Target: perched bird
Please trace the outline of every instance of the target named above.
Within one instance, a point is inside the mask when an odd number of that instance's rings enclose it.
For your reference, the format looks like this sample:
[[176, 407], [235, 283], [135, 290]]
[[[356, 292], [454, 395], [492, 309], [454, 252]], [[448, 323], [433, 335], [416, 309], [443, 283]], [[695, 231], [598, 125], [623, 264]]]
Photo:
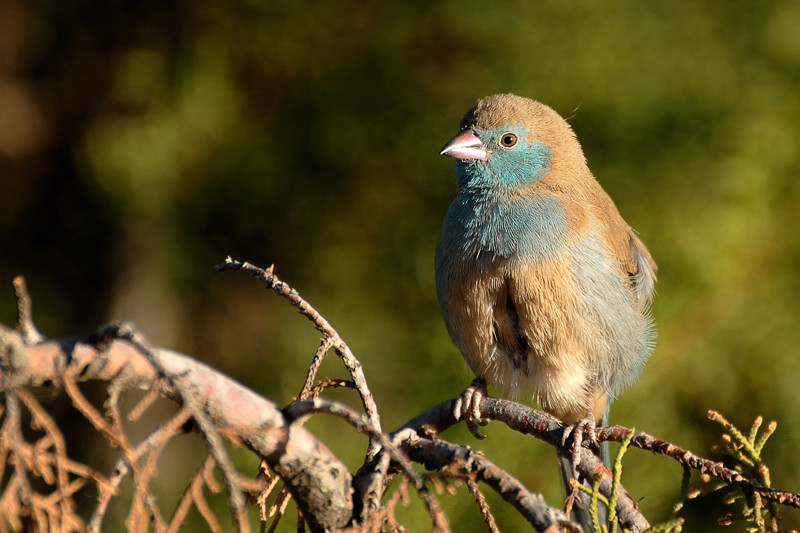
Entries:
[[[636, 380], [654, 347], [654, 325], [648, 307], [654, 292], [656, 266], [648, 250], [619, 213], [613, 201], [594, 178], [572, 128], [558, 113], [540, 102], [507, 93], [482, 98], [463, 116], [459, 132], [440, 152], [455, 158], [458, 193], [446, 216], [435, 257], [437, 294], [448, 333], [477, 377], [455, 405], [456, 418], [478, 418], [478, 407], [487, 383], [499, 389], [504, 396], [536, 400], [542, 408], [572, 427], [576, 441], [585, 430], [593, 440], [595, 420], [606, 422], [609, 403]], [[562, 471], [571, 463], [562, 461]]]

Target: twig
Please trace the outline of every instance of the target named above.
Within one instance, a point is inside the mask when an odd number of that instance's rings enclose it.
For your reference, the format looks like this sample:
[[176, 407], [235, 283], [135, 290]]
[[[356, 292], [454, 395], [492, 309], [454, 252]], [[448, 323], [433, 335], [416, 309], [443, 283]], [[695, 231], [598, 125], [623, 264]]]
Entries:
[[32, 308], [31, 301], [24, 278], [21, 275], [14, 278], [13, 283], [17, 307], [17, 328], [21, 333], [26, 344], [34, 344], [44, 339], [33, 323], [31, 309]]
[[616, 533], [617, 529], [616, 510], [616, 505], [621, 482], [622, 468], [622, 460], [629, 447], [632, 438], [636, 428], [632, 428], [623, 440], [612, 466], [613, 470], [611, 494], [608, 503], [609, 514], [608, 519], [612, 527], [612, 533]]
[[54, 449], [52, 456], [56, 473], [56, 493], [60, 495], [59, 502], [63, 514], [68, 515], [73, 511], [69, 507], [70, 500], [67, 491], [69, 480], [68, 472], [63, 463], [67, 456], [66, 445], [62, 434], [58, 429], [56, 424], [33, 397], [29, 392], [23, 389], [17, 389], [16, 393], [18, 397], [32, 415], [33, 423], [43, 428]]
[[[8, 427], [4, 427], [3, 438], [8, 439], [7, 442], [11, 443], [24, 441], [21, 429], [21, 415], [20, 402], [15, 390], [6, 390], [6, 396], [7, 419]], [[23, 466], [24, 462], [18, 447], [11, 447], [11, 454], [14, 459], [14, 472], [18, 484], [19, 498], [20, 503], [24, 506], [32, 506], [33, 494], [27, 474]]]
[[164, 389], [158, 379], [149, 390], [129, 412], [127, 417], [130, 422], [134, 422], [138, 420], [157, 398], [161, 397], [161, 391]]
[[265, 270], [247, 262], [243, 262], [227, 257], [225, 262], [216, 266], [217, 271], [231, 270], [235, 271], [244, 270], [260, 280], [277, 293], [286, 298], [305, 316], [313, 323], [314, 327], [332, 340], [332, 346], [342, 359], [358, 389], [369, 422], [376, 430], [380, 430], [381, 426], [377, 406], [368, 385], [360, 363], [353, 354], [349, 347], [325, 318], [305, 300], [300, 295], [294, 288], [279, 279], [273, 272], [273, 266]]
[[274, 533], [279, 523], [285, 512], [288, 505], [291, 500], [291, 495], [289, 491], [284, 488], [279, 492], [278, 496], [268, 512], [268, 517], [276, 517], [267, 532], [268, 533]]
[[316, 351], [308, 370], [306, 380], [299, 395], [299, 400], [307, 400], [311, 393], [317, 373], [327, 352], [334, 344], [336, 340], [333, 336], [324, 336], [319, 347]]
[[481, 491], [477, 483], [471, 478], [467, 478], [466, 483], [469, 491], [475, 500], [479, 507], [481, 514], [491, 533], [500, 533], [499, 529], [485, 497]]
[[[174, 415], [172, 419], [152, 432], [135, 447], [132, 456], [137, 461], [143, 454], [155, 449], [161, 449], [182, 425], [191, 418], [191, 412], [187, 407], [183, 407]], [[87, 529], [90, 533], [100, 531], [105, 514], [112, 497], [127, 474], [130, 470], [126, 458], [122, 456], [114, 466], [109, 481], [110, 488], [100, 491], [97, 504], [90, 519]]]
[[147, 488], [150, 473], [139, 468], [137, 462], [137, 458], [125, 435], [106, 422], [104, 416], [96, 410], [86, 398], [72, 379], [64, 379], [62, 384], [73, 404], [96, 429], [113, 445], [119, 448], [133, 476], [135, 490], [130, 512], [126, 521], [126, 526], [132, 530], [140, 530], [140, 524], [143, 519], [142, 506], [147, 510], [156, 531], [165, 531], [166, 525], [152, 495]]
[[[340, 528], [352, 517], [353, 501], [351, 477], [346, 466], [327, 448], [302, 427], [288, 424], [277, 405], [215, 370], [185, 355], [159, 348], [160, 363], [169, 375], [183, 375], [186, 389], [198, 398], [204, 412], [213, 420], [213, 424], [227, 433], [237, 432], [245, 445], [267, 460], [288, 486], [302, 511], [310, 529], [319, 530]], [[46, 382], [67, 384], [73, 379], [81, 381], [98, 379], [108, 381], [124, 376], [119, 382], [123, 386], [149, 388], [157, 382], [158, 375], [152, 362], [135, 345], [109, 335], [120, 326], [114, 325], [100, 328], [90, 343], [78, 340], [48, 340], [32, 345], [25, 345], [20, 332], [0, 326], [0, 384], [6, 392], [13, 390], [12, 381], [20, 387]], [[119, 441], [103, 419], [89, 415], [100, 432], [109, 436], [111, 444]], [[181, 398], [162, 381], [162, 392], [172, 400]]]
[[423, 464], [429, 469], [451, 468], [467, 476], [474, 476], [479, 480], [485, 482], [509, 503], [540, 532], [557, 532], [560, 526], [570, 524], [565, 514], [559, 509], [549, 506], [541, 495], [532, 493], [518, 480], [480, 454], [473, 452], [468, 448], [439, 440], [431, 440], [415, 436], [403, 440], [400, 444], [401, 449], [412, 459]]
[[[726, 467], [722, 463], [703, 458], [690, 451], [637, 430], [634, 434], [631, 444], [636, 447], [673, 458], [682, 465], [720, 479], [728, 484], [737, 486], [746, 493], [759, 493], [761, 497], [774, 502], [800, 509], [800, 494], [763, 487], [747, 479], [737, 472]], [[622, 426], [609, 426], [599, 429], [597, 439], [620, 442], [630, 429]]]
[[260, 521], [263, 525], [268, 520], [269, 516], [266, 505], [266, 500], [280, 481], [280, 477], [276, 475], [272, 476], [269, 471], [268, 466], [265, 461], [262, 460], [259, 466], [259, 475], [264, 477], [267, 482], [256, 499], [256, 503], [258, 507]]
[[312, 400], [318, 398], [321, 392], [329, 388], [355, 388], [355, 384], [351, 381], [347, 380], [333, 378], [329, 378], [321, 381], [311, 388], [305, 400]]
[[296, 402], [286, 407], [285, 412], [293, 418], [298, 418], [314, 413], [328, 413], [339, 417], [347, 421], [358, 431], [367, 435], [379, 443], [391, 456], [392, 460], [396, 461], [406, 476], [411, 480], [424, 502], [433, 521], [433, 531], [448, 531], [446, 517], [437, 500], [430, 494], [425, 485], [424, 478], [413, 467], [407, 458], [387, 435], [374, 428], [365, 420], [363, 416], [344, 404], [337, 402], [316, 399], [312, 401]]
[[201, 466], [195, 474], [176, 508], [174, 513], [171, 519], [167, 533], [173, 533], [177, 532], [185, 519], [193, 502], [211, 531], [218, 532], [222, 529], [219, 523], [202, 496], [202, 488], [205, 483], [206, 477], [210, 475], [215, 465], [215, 461], [213, 455], [209, 454]]
[[[564, 445], [562, 437], [564, 426], [559, 420], [544, 412], [510, 401], [484, 396], [479, 406], [481, 418], [501, 421], [511, 428], [524, 434], [530, 434], [548, 443], [564, 454], [572, 454], [569, 444]], [[434, 437], [455, 423], [452, 414], [452, 400], [437, 405], [405, 424], [402, 428], [410, 428], [425, 436]], [[644, 531], [650, 525], [638, 509], [632, 497], [620, 486], [617, 495], [617, 511], [622, 527], [634, 531]], [[580, 452], [578, 470], [583, 478], [591, 482], [594, 478], [595, 473], [603, 471], [606, 475], [600, 485], [601, 493], [608, 499], [612, 489], [611, 472], [605, 467], [600, 459], [587, 448], [583, 448]]]
[[[381, 422], [376, 403], [367, 383], [361, 364], [341, 337], [325, 318], [305, 300], [300, 295], [296, 290], [281, 280], [274, 274], [272, 266], [265, 270], [247, 262], [243, 262], [227, 257], [225, 262], [216, 266], [217, 271], [244, 270], [263, 282], [271, 289], [285, 298], [313, 323], [314, 327], [323, 333], [330, 341], [352, 378], [361, 399], [369, 424], [377, 431], [381, 431]], [[361, 519], [366, 511], [379, 507], [384, 488], [385, 471], [379, 467], [387, 462], [378, 456], [381, 448], [377, 440], [370, 439], [363, 468], [358, 471], [356, 485], [361, 491], [361, 497], [355, 501], [364, 503]], [[309, 371], [309, 377], [313, 372], [314, 363]], [[325, 339], [320, 349], [328, 343]]]
[[187, 387], [186, 373], [173, 373], [162, 363], [160, 355], [157, 350], [152, 349], [144, 336], [130, 325], [116, 325], [105, 331], [105, 334], [130, 342], [150, 359], [152, 363], [176, 390], [185, 406], [189, 407], [195, 420], [200, 428], [221, 471], [228, 489], [229, 505], [239, 531], [249, 531], [249, 525], [247, 521], [244, 498], [236, 484], [237, 474], [234, 466], [225, 449], [223, 441], [216, 427], [205, 414], [202, 403], [202, 399], [198, 398], [191, 386]]

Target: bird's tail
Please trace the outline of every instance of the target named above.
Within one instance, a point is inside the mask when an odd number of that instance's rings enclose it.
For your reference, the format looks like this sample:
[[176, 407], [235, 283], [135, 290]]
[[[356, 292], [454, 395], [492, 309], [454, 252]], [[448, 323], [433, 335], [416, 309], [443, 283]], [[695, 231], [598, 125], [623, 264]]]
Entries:
[[[585, 533], [589, 533], [595, 531], [589, 508], [590, 506], [590, 496], [580, 491], [574, 501], [572, 507], [570, 519], [579, 524]], [[572, 493], [572, 489], [570, 485], [569, 480], [573, 477], [571, 457], [564, 457], [560, 455], [558, 457], [559, 471], [563, 490], [565, 497], [569, 497]], [[600, 457], [605, 465], [610, 468], [609, 449], [608, 442], [600, 442]], [[604, 504], [598, 502], [598, 519], [600, 525], [607, 524], [608, 512]], [[605, 410], [597, 426], [603, 426], [607, 425], [608, 419], [608, 405]], [[583, 485], [591, 490], [592, 487], [591, 480], [584, 480]]]

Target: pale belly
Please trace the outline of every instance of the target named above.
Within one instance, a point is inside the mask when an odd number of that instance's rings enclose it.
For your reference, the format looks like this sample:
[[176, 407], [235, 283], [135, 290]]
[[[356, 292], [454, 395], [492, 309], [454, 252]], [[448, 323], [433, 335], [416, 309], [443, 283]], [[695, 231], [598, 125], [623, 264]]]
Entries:
[[583, 415], [592, 399], [601, 396], [614, 397], [635, 380], [652, 349], [652, 324], [648, 314], [644, 312], [626, 282], [625, 276], [607, 256], [605, 250], [588, 234], [555, 258], [527, 262], [504, 260], [482, 262], [455, 258], [443, 274], [442, 286], [447, 289], [440, 296], [448, 331], [473, 371], [499, 390], [505, 397], [537, 401], [545, 410], [566, 421]]

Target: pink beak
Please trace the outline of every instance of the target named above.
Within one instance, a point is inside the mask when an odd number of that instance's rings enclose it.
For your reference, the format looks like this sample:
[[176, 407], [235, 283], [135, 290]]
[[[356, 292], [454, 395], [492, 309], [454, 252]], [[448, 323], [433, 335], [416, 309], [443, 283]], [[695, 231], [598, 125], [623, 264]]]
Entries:
[[472, 129], [467, 129], [457, 135], [446, 144], [440, 152], [440, 155], [450, 156], [460, 160], [471, 159], [486, 160], [488, 156], [488, 152], [484, 147], [482, 142], [475, 134]]

